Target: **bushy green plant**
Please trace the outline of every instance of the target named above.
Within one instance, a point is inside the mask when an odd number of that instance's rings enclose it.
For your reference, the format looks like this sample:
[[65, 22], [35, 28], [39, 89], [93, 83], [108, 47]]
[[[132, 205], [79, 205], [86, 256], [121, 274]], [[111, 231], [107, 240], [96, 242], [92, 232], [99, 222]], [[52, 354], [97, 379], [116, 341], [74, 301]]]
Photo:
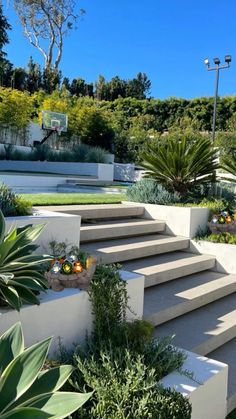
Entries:
[[14, 216], [27, 215], [31, 213], [32, 206], [29, 202], [18, 196], [6, 185], [2, 183], [1, 185], [0, 183], [0, 209], [2, 212], [4, 216]]
[[[234, 176], [236, 176], [236, 154], [233, 154], [233, 153], [229, 156], [227, 155], [222, 157], [220, 166], [222, 170]], [[231, 177], [227, 178], [226, 179], [226, 180], [231, 182], [236, 183], [236, 179]]]
[[170, 137], [163, 145], [150, 145], [148, 152], [143, 153], [143, 166], [146, 170], [145, 176], [149, 178], [153, 178], [159, 183], [169, 190], [177, 192], [183, 196], [187, 194], [195, 185], [211, 181], [214, 171], [218, 168], [217, 157], [217, 152], [212, 146], [211, 141], [200, 136], [197, 142], [189, 142], [185, 137], [178, 141], [174, 137]]
[[44, 278], [44, 274], [42, 269], [42, 265], [53, 258], [49, 256], [32, 254], [38, 247], [34, 242], [40, 234], [44, 226], [42, 225], [27, 226], [20, 228], [11, 228], [9, 232], [5, 235], [5, 221], [2, 213], [0, 210], [0, 297], [1, 301], [19, 311], [21, 307], [22, 303], [39, 304], [39, 301], [35, 294], [36, 292], [45, 291], [47, 288], [47, 284]]
[[91, 163], [107, 163], [107, 154], [104, 149], [103, 149], [99, 147], [90, 147], [87, 154], [86, 159], [85, 161]]
[[74, 414], [74, 418], [114, 419], [122, 419], [126, 418], [135, 419], [151, 418], [160, 419], [174, 418], [179, 419], [190, 419], [191, 415], [191, 407], [187, 399], [179, 393], [162, 388], [157, 384], [160, 377], [158, 373], [158, 368], [151, 367], [146, 364], [144, 356], [137, 353], [136, 354], [126, 349], [119, 348], [101, 352], [99, 360], [93, 356], [83, 359], [80, 357], [76, 357], [77, 372], [74, 384], [79, 392], [83, 388], [94, 389], [94, 395], [87, 407], [81, 410], [78, 415]]
[[195, 239], [198, 241], [202, 240], [211, 242], [215, 243], [219, 243], [230, 244], [236, 245], [236, 235], [228, 232], [221, 232], [223, 233], [216, 234], [212, 233], [208, 233], [200, 235], [197, 235], [197, 237]]
[[78, 393], [60, 392], [58, 391], [71, 375], [73, 368], [68, 365], [61, 366], [42, 371], [52, 337], [35, 344], [27, 349], [25, 349], [23, 335], [20, 323], [17, 323], [7, 331], [0, 338], [0, 362], [1, 366], [0, 375], [0, 418], [5, 419], [11, 418], [18, 419], [35, 418], [39, 419], [52, 418], [64, 418], [82, 406], [90, 397], [92, 393]]
[[158, 184], [155, 180], [151, 179], [142, 179], [133, 185], [127, 189], [127, 199], [131, 201], [145, 203], [165, 205], [176, 203], [180, 202], [181, 198], [179, 194], [175, 192], [171, 192], [166, 190], [162, 185]]

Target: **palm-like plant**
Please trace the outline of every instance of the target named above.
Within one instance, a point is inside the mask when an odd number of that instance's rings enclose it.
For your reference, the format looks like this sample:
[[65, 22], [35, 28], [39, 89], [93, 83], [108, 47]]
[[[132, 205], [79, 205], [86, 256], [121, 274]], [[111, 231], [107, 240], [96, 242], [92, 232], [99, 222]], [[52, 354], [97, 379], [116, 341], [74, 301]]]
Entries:
[[213, 149], [211, 142], [208, 139], [202, 138], [195, 142], [189, 142], [184, 138], [179, 141], [173, 138], [166, 141], [163, 145], [152, 145], [149, 150], [143, 154], [143, 162], [142, 166], [146, 169], [145, 177], [154, 178], [165, 187], [169, 190], [175, 191], [184, 196], [191, 188], [197, 184], [201, 184], [212, 180], [214, 171], [218, 168], [217, 157], [217, 151]]
[[[231, 157], [227, 156], [222, 157], [220, 167], [222, 169], [226, 172], [234, 176], [236, 176], [236, 155], [234, 154], [233, 153]], [[220, 177], [223, 179], [232, 182], [236, 183], [236, 178]]]
[[2, 213], [0, 210], [0, 299], [15, 309], [19, 311], [23, 302], [34, 304], [40, 304], [36, 296], [36, 292], [45, 291], [48, 287], [44, 277], [42, 266], [45, 262], [51, 260], [51, 256], [45, 255], [37, 255], [32, 253], [39, 247], [33, 243], [40, 234], [45, 225], [40, 225], [28, 226], [20, 228], [11, 228], [7, 235], [5, 232], [5, 221]]
[[67, 380], [73, 371], [73, 367], [69, 365], [63, 365], [47, 370], [42, 370], [47, 354], [51, 338], [46, 339], [26, 349], [24, 347], [24, 341], [20, 323], [17, 323], [0, 337], [0, 415], [1, 419], [24, 419], [28, 418], [43, 419], [47, 418], [62, 419], [68, 416], [84, 404], [90, 397], [92, 393], [82, 393], [60, 392], [58, 390]]

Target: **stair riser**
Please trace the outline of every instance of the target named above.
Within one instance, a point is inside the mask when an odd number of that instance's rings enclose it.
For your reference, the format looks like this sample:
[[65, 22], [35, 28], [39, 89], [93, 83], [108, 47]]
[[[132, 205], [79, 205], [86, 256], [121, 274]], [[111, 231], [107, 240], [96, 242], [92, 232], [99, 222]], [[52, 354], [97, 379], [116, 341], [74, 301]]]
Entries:
[[99, 230], [92, 230], [90, 231], [85, 229], [84, 232], [82, 229], [81, 232], [80, 239], [81, 243], [93, 241], [97, 241], [102, 240], [119, 238], [126, 237], [136, 236], [150, 234], [154, 234], [160, 232], [164, 232], [165, 228], [165, 223], [162, 223], [154, 225], [146, 225], [139, 226], [137, 225], [133, 226], [125, 227], [106, 228], [104, 225], [104, 228]]
[[191, 348], [191, 351], [199, 354], [204, 356], [215, 350], [236, 337], [236, 327], [234, 324], [232, 327], [223, 332], [218, 336], [213, 336], [208, 340], [202, 344]]
[[215, 260], [213, 259], [209, 260], [198, 262], [193, 263], [188, 265], [175, 268], [156, 274], [152, 275], [147, 275], [145, 279], [145, 288], [151, 287], [160, 284], [179, 278], [206, 270], [214, 268], [215, 264]]
[[185, 301], [182, 303], [168, 308], [159, 312], [155, 315], [145, 317], [145, 319], [152, 322], [156, 326], [157, 326], [171, 320], [183, 315], [194, 310], [206, 305], [226, 296], [236, 292], [236, 283], [234, 284], [230, 284], [223, 287], [214, 291], [208, 293], [198, 297], [193, 300]]
[[[137, 248], [135, 248], [135, 243], [133, 249], [126, 250], [122, 251], [118, 251], [110, 254], [99, 254], [99, 251], [96, 255], [101, 263], [115, 263], [130, 260], [146, 257], [163, 253], [168, 252], [186, 249], [188, 246], [189, 241], [186, 238], [186, 240], [169, 243], [165, 243], [153, 245]], [[83, 251], [83, 246], [81, 248]], [[85, 250], [86, 252], [86, 247]]]

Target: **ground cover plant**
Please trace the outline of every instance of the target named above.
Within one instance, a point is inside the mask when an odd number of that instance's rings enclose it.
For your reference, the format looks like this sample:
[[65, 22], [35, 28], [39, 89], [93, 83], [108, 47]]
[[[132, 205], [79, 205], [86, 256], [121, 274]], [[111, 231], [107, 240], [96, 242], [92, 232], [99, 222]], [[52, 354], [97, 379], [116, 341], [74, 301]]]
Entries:
[[7, 234], [5, 230], [5, 221], [2, 213], [0, 210], [0, 304], [8, 305], [13, 308], [19, 311], [23, 303], [40, 304], [36, 294], [47, 289], [47, 284], [44, 278], [44, 273], [43, 266], [52, 259], [49, 255], [37, 255], [33, 253], [38, 247], [34, 242], [40, 234], [45, 225], [26, 226], [19, 228], [11, 228]]
[[2, 183], [0, 185], [0, 209], [2, 212], [4, 216], [14, 216], [29, 215], [31, 212], [31, 205], [29, 201], [23, 197], [17, 195], [6, 185]]
[[33, 345], [25, 350], [22, 329], [20, 323], [16, 323], [0, 337], [0, 361], [1, 365], [0, 378], [0, 417], [3, 419], [23, 419], [30, 418], [41, 419], [52, 418], [63, 419], [83, 405], [90, 397], [92, 393], [59, 392], [59, 390], [72, 373], [73, 369], [70, 365], [65, 365], [59, 366], [49, 369], [43, 369], [50, 344], [52, 338], [48, 338]]
[[158, 342], [152, 338], [153, 325], [145, 321], [135, 321], [129, 324], [126, 320], [128, 301], [125, 282], [121, 278], [116, 265], [98, 265], [91, 284], [90, 297], [92, 303], [94, 318], [94, 332], [84, 345], [78, 347], [73, 356], [67, 352], [61, 352], [62, 361], [71, 359], [75, 369], [70, 381], [74, 391], [93, 391], [93, 394], [87, 405], [72, 415], [74, 419], [96, 419], [143, 419], [147, 418], [154, 419], [191, 419], [191, 407], [187, 399], [180, 394], [173, 390], [162, 388], [157, 382], [172, 370], [181, 370], [185, 355], [171, 345], [171, 338], [162, 339]]
[[206, 232], [208, 233], [203, 233], [199, 235], [196, 236], [195, 240], [197, 241], [201, 241], [201, 240], [210, 242], [215, 243], [220, 243], [236, 245], [236, 234], [232, 234], [228, 232], [223, 232], [218, 234], [210, 233], [210, 231]]
[[65, 205], [86, 204], [105, 204], [120, 203], [127, 198], [125, 194], [118, 194], [90, 193], [92, 194], [84, 193], [51, 193], [49, 194], [25, 194], [20, 196], [31, 202], [30, 203], [35, 206], [40, 205], [50, 206], [48, 205]]

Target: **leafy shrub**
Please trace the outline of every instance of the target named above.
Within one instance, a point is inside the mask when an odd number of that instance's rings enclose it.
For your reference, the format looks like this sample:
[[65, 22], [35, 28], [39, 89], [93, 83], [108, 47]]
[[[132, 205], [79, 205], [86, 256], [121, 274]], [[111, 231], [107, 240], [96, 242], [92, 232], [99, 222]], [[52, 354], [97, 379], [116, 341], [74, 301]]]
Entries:
[[0, 338], [0, 361], [1, 365], [0, 384], [0, 415], [2, 419], [6, 418], [36, 418], [40, 419], [51, 418], [64, 418], [83, 405], [90, 398], [91, 394], [85, 394], [62, 392], [57, 392], [70, 376], [73, 369], [70, 365], [65, 365], [42, 371], [43, 367], [50, 344], [51, 338], [46, 339], [26, 349], [24, 347], [24, 341], [20, 323], [17, 323], [7, 331]]
[[98, 147], [91, 147], [88, 151], [85, 161], [91, 163], [107, 163], [107, 156], [105, 152], [102, 148]]
[[142, 165], [147, 171], [144, 177], [153, 178], [167, 189], [171, 191], [175, 191], [184, 196], [197, 184], [209, 183], [213, 178], [214, 171], [218, 168], [217, 157], [217, 152], [212, 146], [211, 141], [203, 137], [199, 137], [198, 141], [192, 142], [187, 141], [184, 137], [179, 140], [173, 137], [171, 137], [163, 144], [150, 145], [148, 152], [143, 153], [143, 158], [144, 160]]
[[172, 193], [168, 191], [162, 186], [158, 184], [155, 180], [151, 179], [142, 179], [127, 189], [127, 199], [131, 201], [145, 203], [166, 205], [180, 202], [180, 195], [177, 193]]
[[74, 383], [79, 392], [81, 388], [88, 388], [94, 390], [94, 394], [87, 408], [80, 410], [78, 417], [76, 412], [73, 417], [78, 418], [114, 419], [133, 418], [137, 419], [150, 418], [168, 419], [166, 418], [187, 419], [191, 417], [191, 407], [187, 399], [179, 393], [161, 388], [157, 383], [159, 378], [158, 373], [158, 368], [149, 367], [146, 363], [143, 355], [139, 354], [135, 354], [128, 350], [119, 349], [101, 352], [99, 360], [92, 356], [83, 360], [80, 356], [76, 358], [77, 370], [77, 374]]
[[39, 301], [36, 297], [35, 292], [45, 291], [47, 288], [47, 284], [44, 278], [44, 274], [41, 266], [46, 262], [52, 260], [51, 256], [31, 254], [39, 247], [33, 243], [40, 234], [44, 226], [42, 225], [27, 226], [20, 228], [11, 228], [9, 232], [5, 235], [5, 221], [2, 213], [0, 210], [0, 298], [1, 302], [10, 306], [19, 311], [23, 302], [34, 304], [39, 304]]
[[2, 212], [4, 216], [14, 216], [27, 215], [31, 213], [31, 204], [25, 200], [19, 197], [14, 193], [11, 190], [8, 186], [2, 183], [1, 185], [0, 183], [0, 209]]
[[210, 233], [199, 235], [195, 238], [197, 241], [202, 240], [211, 242], [216, 243], [220, 243], [231, 244], [236, 245], [236, 235], [228, 232], [223, 232], [218, 234]]

